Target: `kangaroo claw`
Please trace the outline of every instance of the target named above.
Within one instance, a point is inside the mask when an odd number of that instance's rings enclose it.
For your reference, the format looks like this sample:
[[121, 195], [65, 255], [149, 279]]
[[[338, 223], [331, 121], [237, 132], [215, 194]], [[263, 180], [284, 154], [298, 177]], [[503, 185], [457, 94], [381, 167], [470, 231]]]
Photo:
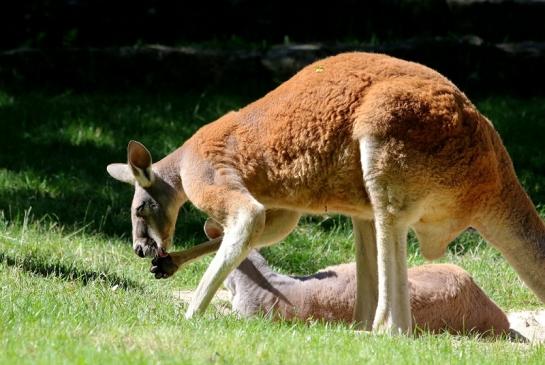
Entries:
[[178, 269], [178, 265], [175, 264], [171, 256], [167, 254], [166, 256], [157, 256], [151, 261], [152, 265], [149, 272], [153, 273], [156, 279], [167, 278], [173, 275]]

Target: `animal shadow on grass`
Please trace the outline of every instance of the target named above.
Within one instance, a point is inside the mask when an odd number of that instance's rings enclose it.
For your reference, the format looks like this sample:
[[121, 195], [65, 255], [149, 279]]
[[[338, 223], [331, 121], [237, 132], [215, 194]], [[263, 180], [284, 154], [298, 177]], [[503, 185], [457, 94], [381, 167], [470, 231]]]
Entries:
[[[39, 219], [46, 215], [52, 217], [66, 230], [76, 230], [82, 226], [89, 226], [88, 231], [98, 231], [109, 236], [126, 237], [130, 232], [130, 204], [133, 189], [112, 180], [106, 172], [106, 165], [113, 162], [122, 162], [126, 159], [125, 148], [129, 139], [139, 139], [153, 146], [157, 161], [174, 146], [181, 144], [204, 121], [189, 118], [187, 110], [195, 108], [193, 98], [176, 95], [154, 98], [136, 93], [125, 96], [102, 94], [57, 96], [49, 94], [31, 93], [15, 96], [9, 105], [0, 105], [0, 118], [2, 130], [0, 137], [0, 210], [9, 221], [19, 221], [31, 206], [31, 217]], [[183, 234], [193, 234], [201, 231], [201, 217], [192, 212], [186, 215], [179, 232]]]
[[141, 291], [145, 288], [140, 284], [129, 279], [123, 278], [113, 273], [94, 271], [76, 268], [72, 266], [57, 262], [55, 263], [43, 262], [41, 258], [30, 253], [21, 258], [16, 258], [7, 254], [0, 252], [0, 262], [3, 262], [12, 267], [18, 267], [24, 271], [46, 277], [55, 276], [67, 281], [75, 281], [87, 285], [92, 282], [97, 281], [104, 282], [111, 286], [115, 286], [127, 290], [137, 290]]

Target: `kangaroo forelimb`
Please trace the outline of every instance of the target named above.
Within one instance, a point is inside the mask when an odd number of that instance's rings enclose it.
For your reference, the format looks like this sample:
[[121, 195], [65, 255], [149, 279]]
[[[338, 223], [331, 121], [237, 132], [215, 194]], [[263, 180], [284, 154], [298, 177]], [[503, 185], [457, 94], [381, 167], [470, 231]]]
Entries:
[[222, 241], [222, 237], [218, 237], [197, 245], [189, 249], [176, 252], [172, 252], [163, 257], [157, 256], [152, 261], [152, 265], [150, 272], [154, 273], [157, 279], [170, 277], [182, 266], [190, 263], [206, 255], [217, 251], [219, 248]]

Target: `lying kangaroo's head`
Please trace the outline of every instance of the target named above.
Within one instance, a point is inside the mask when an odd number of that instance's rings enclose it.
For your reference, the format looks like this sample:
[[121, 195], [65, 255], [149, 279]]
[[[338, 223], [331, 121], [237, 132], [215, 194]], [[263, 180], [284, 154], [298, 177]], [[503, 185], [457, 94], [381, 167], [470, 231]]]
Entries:
[[178, 213], [181, 206], [187, 199], [181, 188], [179, 173], [176, 168], [166, 159], [153, 165], [151, 155], [143, 144], [131, 140], [128, 145], [128, 164], [119, 163], [107, 165], [107, 171], [112, 177], [118, 180], [135, 186], [135, 194], [132, 202], [131, 213], [133, 240], [133, 248], [136, 254], [141, 257], [150, 256], [163, 256], [171, 244]]

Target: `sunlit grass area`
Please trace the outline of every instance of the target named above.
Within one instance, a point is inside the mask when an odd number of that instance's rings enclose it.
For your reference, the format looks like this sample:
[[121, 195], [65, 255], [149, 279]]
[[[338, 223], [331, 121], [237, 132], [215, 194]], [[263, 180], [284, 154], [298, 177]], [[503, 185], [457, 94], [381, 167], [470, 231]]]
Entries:
[[[360, 334], [343, 325], [274, 323], [262, 318], [243, 320], [217, 313], [211, 308], [203, 318], [187, 321], [182, 318], [186, 306], [172, 296], [174, 290], [194, 288], [210, 259], [206, 258], [181, 270], [173, 279], [157, 281], [148, 273], [149, 261], [137, 257], [131, 250], [129, 209], [132, 189], [109, 178], [105, 170], [107, 163], [124, 161], [128, 139], [140, 140], [148, 146], [157, 160], [178, 146], [203, 124], [256, 98], [261, 91], [214, 90], [189, 92], [61, 93], [41, 91], [25, 93], [0, 90], [0, 289], [0, 363], [233, 363], [339, 364], [350, 363], [418, 363], [541, 364], [545, 355], [543, 346], [447, 335], [397, 338]], [[505, 96], [493, 96], [476, 100], [479, 109], [494, 122], [512, 156], [522, 182], [536, 204], [545, 204], [545, 156], [542, 152], [545, 129], [545, 98], [521, 99]], [[326, 266], [353, 260], [353, 249], [349, 221], [339, 216], [304, 217], [298, 228], [281, 244], [264, 250], [264, 255], [277, 270], [292, 274], [309, 274]], [[543, 306], [524, 285], [499, 253], [473, 232], [467, 232], [452, 244], [442, 261], [455, 263], [465, 268], [494, 300], [506, 310], [539, 308]], [[180, 215], [175, 241], [178, 248], [187, 247], [203, 240], [202, 226], [205, 216], [186, 205]], [[418, 265], [424, 262], [416, 242], [411, 235], [409, 246], [409, 264]]]

